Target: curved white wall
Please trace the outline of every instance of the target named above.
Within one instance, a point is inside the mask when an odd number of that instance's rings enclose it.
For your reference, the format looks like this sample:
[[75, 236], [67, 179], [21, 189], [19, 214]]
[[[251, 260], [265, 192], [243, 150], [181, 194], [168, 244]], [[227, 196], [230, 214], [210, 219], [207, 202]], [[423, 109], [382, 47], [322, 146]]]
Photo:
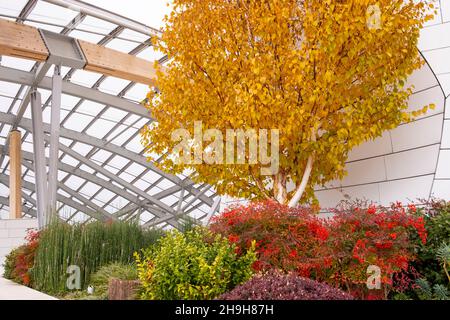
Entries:
[[432, 196], [450, 200], [450, 112], [446, 106], [445, 94], [429, 65], [425, 65], [410, 77], [408, 85], [414, 85], [414, 93], [411, 97], [409, 104], [409, 111], [417, 110], [433, 102], [436, 106], [435, 110], [431, 110], [425, 115], [408, 124], [403, 124], [394, 130], [386, 132], [378, 139], [363, 144], [351, 151], [347, 164], [348, 176], [341, 181], [334, 181], [326, 185], [326, 188], [317, 188], [316, 194], [323, 208], [333, 207], [346, 197], [372, 200], [382, 205], [388, 205], [394, 201], [410, 202], [419, 199], [428, 199]]

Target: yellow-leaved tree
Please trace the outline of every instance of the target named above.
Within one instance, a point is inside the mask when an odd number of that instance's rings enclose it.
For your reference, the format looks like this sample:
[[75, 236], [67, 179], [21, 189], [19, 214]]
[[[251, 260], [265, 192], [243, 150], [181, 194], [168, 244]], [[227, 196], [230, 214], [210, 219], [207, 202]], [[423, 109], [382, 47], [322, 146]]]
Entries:
[[[163, 170], [174, 173], [192, 170], [192, 180], [213, 185], [219, 194], [251, 199], [271, 198], [291, 206], [314, 199], [314, 187], [345, 176], [344, 166], [350, 150], [365, 141], [379, 137], [384, 130], [392, 129], [416, 116], [406, 111], [412, 88], [405, 87], [406, 78], [423, 63], [416, 48], [420, 29], [427, 20], [432, 19], [432, 7], [425, 2], [406, 0], [173, 0], [173, 13], [165, 19], [167, 23], [161, 38], [155, 41], [155, 46], [170, 58], [170, 64], [158, 70], [157, 89], [149, 93], [146, 103], [157, 123], [142, 129], [142, 141], [150, 154], [163, 155], [159, 158], [150, 156], [150, 160], [157, 160]], [[226, 146], [230, 137], [226, 131], [231, 130], [255, 130], [257, 136], [260, 129], [279, 129], [279, 139], [268, 139], [268, 151], [276, 140], [279, 158], [276, 171], [268, 175], [261, 170], [264, 165], [259, 161], [253, 162], [250, 147], [245, 152], [245, 163], [228, 159], [217, 151], [217, 146]], [[217, 144], [219, 137], [203, 137], [203, 143], [192, 137], [190, 146], [181, 150], [173, 132], [183, 128], [195, 138], [197, 124], [205, 132], [210, 129], [219, 129], [227, 143]], [[179, 161], [188, 154], [198, 160], [198, 150], [211, 153], [212, 144], [216, 161]], [[426, 112], [427, 105], [419, 113]]]

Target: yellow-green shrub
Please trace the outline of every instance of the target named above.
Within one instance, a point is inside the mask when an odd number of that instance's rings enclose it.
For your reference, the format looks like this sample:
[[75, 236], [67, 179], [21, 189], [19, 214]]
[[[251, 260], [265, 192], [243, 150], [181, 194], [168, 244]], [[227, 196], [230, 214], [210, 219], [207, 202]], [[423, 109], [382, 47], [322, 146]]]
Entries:
[[239, 284], [249, 279], [252, 275], [252, 264], [256, 261], [256, 257], [254, 245], [243, 255], [239, 257], [236, 253], [236, 246], [220, 235], [215, 235], [202, 228], [196, 228], [185, 233], [173, 231], [161, 238], [155, 246], [142, 250], [141, 254], [135, 253], [136, 262], [138, 270], [139, 278], [142, 284], [141, 299], [159, 299], [163, 300], [186, 299], [192, 300], [203, 299], [212, 299], [230, 290]]

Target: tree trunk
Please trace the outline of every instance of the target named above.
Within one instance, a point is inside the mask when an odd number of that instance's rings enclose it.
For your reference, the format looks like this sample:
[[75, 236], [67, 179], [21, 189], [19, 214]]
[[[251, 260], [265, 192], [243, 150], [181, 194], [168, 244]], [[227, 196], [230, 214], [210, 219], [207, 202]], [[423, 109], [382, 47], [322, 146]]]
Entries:
[[140, 282], [137, 280], [129, 280], [111, 279], [109, 283], [108, 294], [108, 300], [134, 300], [136, 297], [136, 292], [139, 286]]
[[287, 196], [286, 179], [286, 175], [283, 173], [278, 173], [278, 174], [274, 176], [274, 187], [273, 185], [274, 191], [274, 196], [277, 201], [282, 204], [286, 204], [287, 202]]
[[314, 159], [313, 155], [310, 155], [308, 159], [307, 163], [302, 180], [297, 188], [295, 193], [289, 202], [288, 206], [292, 208], [297, 206], [303, 195], [306, 188], [312, 171]]

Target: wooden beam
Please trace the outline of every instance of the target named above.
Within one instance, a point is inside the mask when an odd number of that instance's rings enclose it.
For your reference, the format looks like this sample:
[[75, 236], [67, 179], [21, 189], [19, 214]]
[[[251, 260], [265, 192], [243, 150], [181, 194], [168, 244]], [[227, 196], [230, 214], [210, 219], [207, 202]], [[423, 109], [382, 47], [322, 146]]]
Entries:
[[128, 80], [139, 83], [151, 85], [155, 85], [156, 72], [153, 63], [143, 59], [105, 47], [79, 40], [80, 47], [81, 47], [87, 61], [87, 65], [85, 66], [85, 70], [91, 71]]
[[0, 55], [4, 55], [33, 60], [41, 62], [46, 61], [49, 55], [48, 51], [43, 40], [42, 39], [38, 30], [34, 27], [6, 20], [0, 18]]
[[10, 165], [10, 184], [9, 182], [10, 194], [9, 199], [10, 217], [12, 219], [20, 219], [22, 216], [22, 208], [21, 181], [22, 177], [21, 166], [21, 132], [16, 130], [10, 132], [10, 145], [9, 149]]
[[[154, 63], [122, 52], [84, 41], [78, 40], [79, 43], [87, 62], [85, 70], [144, 84], [155, 85], [156, 71], [154, 68]], [[2, 19], [0, 19], [0, 55], [12, 56], [42, 62], [48, 59], [49, 53], [41, 36], [39, 30], [31, 26], [25, 25]]]

